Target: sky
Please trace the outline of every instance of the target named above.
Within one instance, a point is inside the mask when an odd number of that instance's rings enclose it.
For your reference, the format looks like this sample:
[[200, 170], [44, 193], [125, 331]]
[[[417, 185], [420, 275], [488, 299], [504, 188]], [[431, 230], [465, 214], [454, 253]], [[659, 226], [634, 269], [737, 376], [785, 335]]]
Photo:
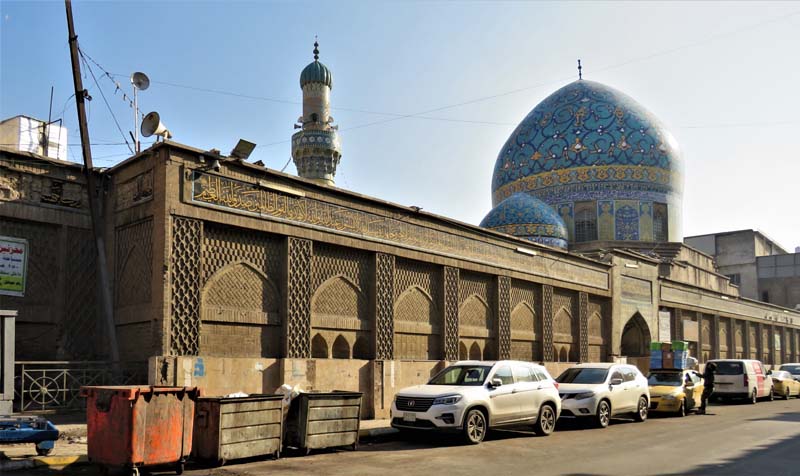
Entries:
[[[135, 116], [122, 94], [131, 95], [129, 74], [141, 70], [151, 78], [150, 88], [139, 93], [140, 112], [158, 111], [177, 143], [229, 152], [240, 138], [259, 144], [249, 159], [294, 174], [289, 139], [301, 110], [300, 70], [312, 60], [314, 36], [320, 38], [320, 60], [333, 71], [332, 114], [340, 128], [343, 155], [336, 177], [336, 186], [477, 225], [491, 208], [490, 182], [497, 153], [521, 119], [546, 96], [577, 78], [576, 59], [582, 59], [584, 77], [626, 92], [665, 123], [680, 144], [685, 164], [683, 231], [686, 236], [742, 229], [759, 229], [791, 252], [800, 244], [800, 62], [800, 2], [485, 2], [471, 1], [161, 2], [73, 1], [77, 39], [95, 76], [84, 66], [83, 81], [93, 99], [89, 104], [89, 130], [96, 166], [111, 166], [131, 155], [127, 145]], [[22, 114], [42, 119], [61, 118], [69, 131], [70, 160], [82, 160], [63, 1], [1, 1], [0, 6], [0, 119]]]

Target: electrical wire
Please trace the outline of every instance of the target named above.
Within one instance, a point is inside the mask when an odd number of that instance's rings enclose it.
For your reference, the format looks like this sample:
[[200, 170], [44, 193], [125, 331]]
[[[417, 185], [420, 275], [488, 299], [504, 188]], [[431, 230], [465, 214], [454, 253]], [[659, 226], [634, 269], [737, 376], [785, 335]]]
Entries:
[[102, 89], [99, 84], [95, 75], [91, 67], [85, 59], [82, 50], [79, 48], [78, 50], [83, 60], [84, 65], [85, 65], [92, 77], [113, 119], [128, 148], [133, 155], [134, 151], [128, 142], [122, 129], [115, 115], [108, 102]]

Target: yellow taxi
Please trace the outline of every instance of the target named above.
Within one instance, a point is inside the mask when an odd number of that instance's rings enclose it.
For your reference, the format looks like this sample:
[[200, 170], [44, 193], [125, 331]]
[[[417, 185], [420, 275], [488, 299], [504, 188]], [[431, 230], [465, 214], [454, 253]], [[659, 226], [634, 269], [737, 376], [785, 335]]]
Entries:
[[792, 396], [800, 397], [800, 382], [797, 381], [792, 374], [784, 370], [777, 370], [768, 372], [772, 379], [775, 397], [782, 396], [787, 400]]
[[650, 394], [650, 412], [674, 414], [680, 416], [685, 416], [690, 410], [698, 408], [701, 403], [701, 397], [704, 387], [703, 379], [695, 370], [667, 369], [652, 369], [648, 376], [648, 382]]

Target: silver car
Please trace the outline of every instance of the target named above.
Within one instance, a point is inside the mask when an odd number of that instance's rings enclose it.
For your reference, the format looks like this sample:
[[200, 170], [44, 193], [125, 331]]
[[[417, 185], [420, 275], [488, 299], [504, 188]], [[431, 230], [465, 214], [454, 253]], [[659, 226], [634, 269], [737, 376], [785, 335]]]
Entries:
[[650, 398], [648, 382], [644, 375], [633, 365], [606, 363], [588, 363], [577, 365], [565, 371], [557, 378], [562, 405], [561, 418], [581, 418], [592, 419], [598, 427], [606, 428], [611, 418], [620, 415], [632, 415], [636, 421], [643, 422], [647, 419]]
[[468, 443], [476, 444], [482, 441], [490, 427], [532, 424], [537, 434], [547, 436], [553, 431], [561, 409], [561, 403], [555, 381], [542, 366], [526, 362], [510, 361], [487, 362], [481, 361], [460, 361], [441, 371], [426, 384], [405, 388], [397, 393], [391, 409], [391, 423], [393, 427], [402, 430], [447, 430], [460, 432]]

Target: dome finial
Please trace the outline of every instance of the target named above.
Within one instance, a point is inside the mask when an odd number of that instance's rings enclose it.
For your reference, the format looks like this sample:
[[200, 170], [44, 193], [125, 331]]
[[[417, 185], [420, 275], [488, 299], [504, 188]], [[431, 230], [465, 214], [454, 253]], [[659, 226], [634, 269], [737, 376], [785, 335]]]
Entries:
[[319, 45], [317, 40], [317, 36], [315, 34], [315, 40], [313, 54], [314, 52], [314, 60], [317, 61], [318, 61], [319, 57], [319, 52], [318, 47]]
[[583, 79], [582, 78], [582, 70], [581, 61], [582, 60], [578, 59], [578, 68], [579, 80]]

